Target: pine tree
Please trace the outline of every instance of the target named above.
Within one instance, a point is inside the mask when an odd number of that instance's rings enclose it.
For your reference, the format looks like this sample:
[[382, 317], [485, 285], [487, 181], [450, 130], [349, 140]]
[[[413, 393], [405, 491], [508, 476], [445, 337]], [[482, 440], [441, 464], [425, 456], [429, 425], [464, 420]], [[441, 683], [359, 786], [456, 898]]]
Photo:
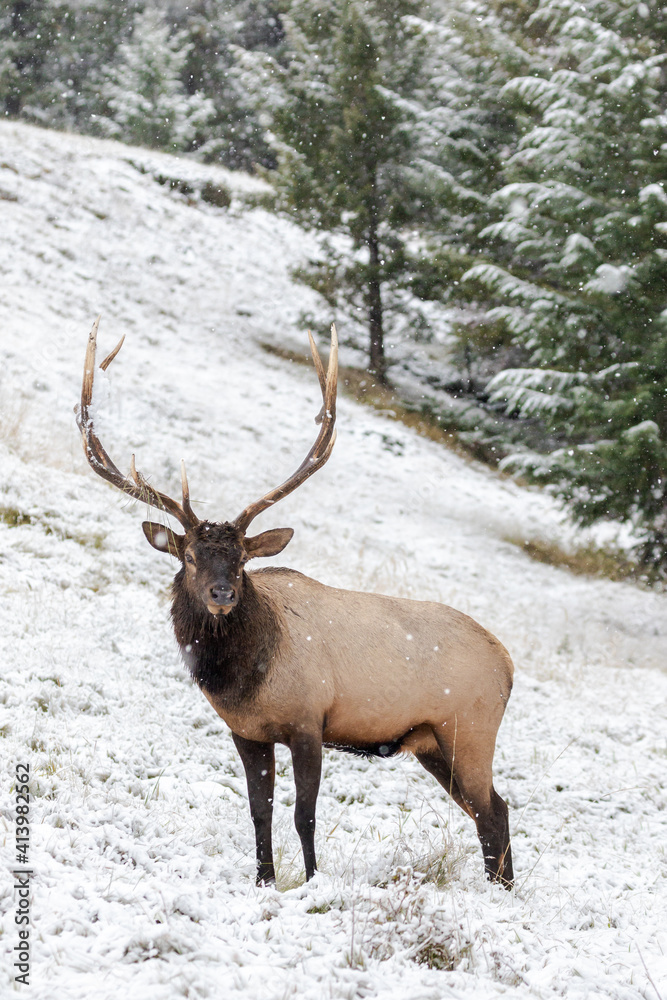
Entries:
[[180, 11], [175, 19], [185, 43], [186, 56], [181, 77], [188, 94], [205, 93], [215, 109], [206, 126], [206, 131], [198, 145], [201, 156], [210, 162], [217, 160], [235, 169], [252, 169], [255, 164], [270, 168], [275, 167], [275, 158], [267, 143], [257, 115], [243, 82], [243, 74], [239, 72], [237, 53], [243, 50], [275, 51], [283, 38], [279, 15], [269, 0], [239, 0], [235, 3], [222, 5], [216, 0], [196, 0]]
[[212, 104], [202, 93], [187, 94], [180, 78], [189, 47], [181, 35], [173, 36], [156, 9], [150, 8], [136, 16], [131, 38], [118, 49], [118, 64], [109, 70], [110, 77], [102, 89], [109, 109], [106, 125], [108, 133], [125, 141], [157, 147], [187, 150], [195, 146], [198, 134], [204, 131], [214, 112]]
[[0, 12], [0, 96], [6, 116], [15, 117], [30, 108], [34, 117], [40, 117], [40, 111], [47, 116], [51, 104], [59, 99], [58, 60], [71, 11], [67, 4], [49, 0], [10, 0]]
[[325, 242], [325, 262], [310, 272], [310, 280], [334, 302], [340, 294], [364, 308], [368, 323], [370, 370], [382, 379], [386, 370], [385, 342], [385, 297], [387, 288], [396, 287], [406, 280], [407, 228], [424, 211], [430, 195], [411, 129], [419, 112], [417, 101], [427, 41], [415, 16], [419, 8], [411, 0], [365, 3], [346, 0], [324, 5], [317, 0], [296, 0], [284, 16], [288, 47], [288, 65], [282, 77], [282, 91], [273, 114], [272, 129], [278, 138], [279, 184], [286, 202], [302, 223], [327, 232], [342, 234], [349, 240], [350, 251], [335, 250]]
[[[480, 234], [497, 216], [488, 199], [503, 183], [505, 162], [516, 145], [519, 129], [516, 112], [509, 105], [498, 102], [497, 94], [517, 73], [530, 71], [532, 59], [509, 33], [491, 4], [474, 0], [438, 0], [431, 5], [428, 31], [432, 41], [425, 69], [428, 82], [424, 103], [425, 112], [418, 121], [421, 149], [427, 149], [433, 191], [428, 209], [437, 224], [427, 230], [428, 252], [413, 262], [412, 290], [424, 299], [433, 299], [456, 309], [462, 322], [456, 324], [462, 349], [458, 357], [468, 369], [466, 381], [472, 386], [470, 339], [487, 341], [477, 321], [477, 309], [470, 310], [470, 294], [461, 281], [465, 273], [488, 248], [488, 240]], [[507, 3], [498, 3], [502, 15], [506, 13]]]
[[114, 0], [88, 0], [84, 5], [75, 5], [71, 9], [59, 57], [61, 78], [63, 82], [62, 105], [55, 120], [56, 124], [95, 134], [108, 134], [107, 116], [109, 109], [103, 93], [110, 77], [110, 69], [117, 61], [119, 47], [130, 40], [136, 16], [144, 10], [144, 0], [123, 0], [122, 4]]
[[125, 0], [121, 5], [115, 0], [90, 0], [85, 5], [57, 0], [14, 0], [0, 8], [0, 98], [7, 116], [23, 116], [47, 125], [95, 132], [97, 118], [108, 110], [99, 93], [108, 75], [105, 69], [113, 63], [118, 46], [130, 36], [135, 15], [143, 6], [143, 0]]
[[521, 351], [521, 367], [499, 374], [491, 384], [492, 399], [523, 416], [538, 416], [563, 445], [546, 456], [525, 455], [520, 463], [540, 477], [556, 483], [559, 493], [571, 501], [576, 517], [586, 525], [605, 518], [629, 519], [642, 537], [642, 559], [667, 568], [667, 193], [664, 158], [667, 149], [665, 11], [658, 4], [619, 0], [606, 3], [540, 0], [523, 22], [524, 43], [532, 61], [532, 74], [515, 78], [504, 87], [503, 99], [524, 124], [524, 135], [505, 167], [507, 183], [490, 198], [497, 218], [479, 234], [488, 241], [487, 262], [475, 265], [465, 276], [473, 297], [488, 304], [484, 320], [499, 342], [510, 340]]

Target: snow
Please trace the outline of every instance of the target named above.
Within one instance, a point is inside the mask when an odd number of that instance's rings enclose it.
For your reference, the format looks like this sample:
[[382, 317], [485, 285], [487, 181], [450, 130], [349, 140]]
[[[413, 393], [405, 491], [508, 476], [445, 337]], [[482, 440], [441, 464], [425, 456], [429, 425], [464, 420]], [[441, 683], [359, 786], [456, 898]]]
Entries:
[[654, 201], [662, 205], [667, 205], [667, 194], [661, 184], [653, 183], [642, 188], [639, 193], [639, 198], [640, 204], [644, 204], [648, 202]]
[[657, 424], [651, 420], [646, 420], [637, 424], [625, 431], [623, 436], [627, 439], [631, 439], [639, 437], [644, 437], [651, 438], [657, 441], [660, 437], [660, 430]]
[[609, 264], [602, 264], [596, 268], [596, 277], [589, 280], [584, 287], [589, 291], [612, 295], [621, 293], [625, 290], [632, 279], [633, 269], [627, 265], [616, 266]]
[[[6, 872], [15, 867], [13, 786], [16, 762], [29, 762], [32, 773], [32, 998], [201, 997], [278, 998], [598, 998], [629, 1000], [667, 995], [666, 595], [531, 562], [516, 542], [533, 538], [573, 545], [576, 534], [548, 496], [522, 487], [343, 397], [339, 399], [338, 440], [328, 465], [257, 523], [257, 530], [291, 524], [297, 533], [280, 561], [332, 585], [445, 601], [474, 616], [506, 644], [517, 664], [516, 684], [498, 739], [495, 786], [509, 802], [517, 883], [511, 894], [485, 881], [474, 828], [413, 759], [365, 760], [326, 751], [318, 810], [319, 875], [306, 886], [291, 814], [294, 796], [288, 752], [279, 751], [275, 827], [279, 890], [254, 887], [254, 844], [242, 768], [225, 726], [189, 680], [170, 632], [167, 592], [176, 564], [147, 545], [139, 525], [146, 512], [97, 479], [85, 462], [72, 411], [79, 395], [86, 336], [100, 312], [100, 358], [127, 334], [98, 403], [101, 438], [120, 469], [128, 470], [131, 453], [156, 488], [178, 495], [179, 460], [185, 457], [196, 511], [211, 518], [230, 518], [297, 468], [314, 437], [319, 391], [314, 372], [265, 353], [259, 343], [307, 345], [299, 314], [316, 306], [314, 292], [291, 282], [288, 270], [315, 249], [308, 235], [246, 200], [258, 182], [154, 153], [4, 122], [0, 124], [0, 593], [2, 597], [0, 848]], [[12, 995], [15, 896], [9, 876], [0, 882], [0, 994]], [[229, 211], [156, 183], [153, 172], [223, 181], [235, 194]]]

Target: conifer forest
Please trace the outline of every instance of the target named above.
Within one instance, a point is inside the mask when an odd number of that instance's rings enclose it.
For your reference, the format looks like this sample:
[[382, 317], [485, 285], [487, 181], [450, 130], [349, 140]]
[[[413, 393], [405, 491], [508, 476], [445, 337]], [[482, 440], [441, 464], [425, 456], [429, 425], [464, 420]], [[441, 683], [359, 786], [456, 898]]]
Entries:
[[655, 0], [130, 0], [6, 0], [0, 8], [0, 106], [5, 117], [165, 151], [261, 175], [276, 192], [271, 208], [318, 235], [319, 254], [305, 259], [294, 276], [320, 293], [321, 321], [345, 315], [344, 334], [362, 352], [367, 370], [476, 455], [525, 480], [542, 483], [565, 502], [579, 525], [616, 521], [630, 527], [635, 561], [652, 582], [667, 576], [667, 10]]

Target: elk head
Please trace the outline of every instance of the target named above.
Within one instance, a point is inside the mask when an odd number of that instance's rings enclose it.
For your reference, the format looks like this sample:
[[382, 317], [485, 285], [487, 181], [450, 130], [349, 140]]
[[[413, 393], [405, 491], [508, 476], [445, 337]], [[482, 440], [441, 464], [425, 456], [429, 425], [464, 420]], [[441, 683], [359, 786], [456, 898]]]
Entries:
[[203, 521], [194, 526], [184, 535], [179, 535], [159, 524], [146, 521], [142, 526], [149, 543], [158, 550], [168, 552], [181, 560], [184, 585], [193, 597], [202, 602], [213, 616], [227, 615], [239, 601], [243, 583], [243, 569], [249, 558], [275, 555], [283, 550], [295, 532], [290, 528], [281, 528], [266, 531], [254, 537], [247, 537], [234, 522], [214, 523]]
[[[321, 425], [316, 440], [299, 468], [281, 485], [247, 506], [232, 522], [211, 522], [200, 520], [191, 508], [185, 465], [181, 464], [182, 502], [178, 502], [153, 487], [136, 468], [133, 454], [130, 465], [130, 477], [123, 476], [104, 449], [96, 433], [91, 413], [99, 316], [89, 336], [85, 360], [80, 406], [76, 408], [77, 420], [88, 462], [97, 474], [129, 496], [147, 503], [174, 517], [185, 530], [182, 535], [168, 526], [150, 521], [143, 522], [144, 535], [153, 547], [178, 558], [182, 564], [183, 582], [191, 594], [215, 616], [228, 615], [237, 604], [242, 594], [244, 565], [250, 558], [272, 556], [282, 551], [294, 535], [291, 528], [272, 529], [250, 538], [246, 533], [252, 521], [263, 511], [293, 491], [326, 462], [331, 453], [335, 439], [337, 372], [337, 336], [335, 326], [331, 327], [331, 350], [326, 374], [313, 339], [309, 332], [310, 345], [324, 403], [315, 421]], [[106, 370], [123, 345], [124, 337], [98, 367]]]

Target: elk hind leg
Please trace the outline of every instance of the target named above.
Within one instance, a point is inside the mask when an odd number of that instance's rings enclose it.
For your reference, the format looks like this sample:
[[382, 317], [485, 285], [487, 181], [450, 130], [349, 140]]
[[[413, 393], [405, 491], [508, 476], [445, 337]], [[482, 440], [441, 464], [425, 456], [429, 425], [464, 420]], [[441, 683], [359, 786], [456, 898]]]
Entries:
[[485, 858], [485, 868], [490, 879], [499, 882], [507, 889], [511, 889], [514, 883], [514, 878], [509, 826], [509, 818], [508, 805], [491, 785], [491, 821], [482, 829], [478, 823], [478, 832]]
[[438, 748], [429, 751], [417, 752], [416, 756], [420, 763], [429, 773], [433, 775], [436, 779], [463, 811], [470, 815], [470, 810], [464, 801], [454, 777], [450, 766]]
[[482, 849], [486, 874], [490, 880], [499, 882], [507, 888], [511, 888], [514, 880], [509, 830], [509, 818], [507, 805], [494, 789], [491, 768], [492, 754], [485, 760], [474, 747], [467, 747], [460, 738], [454, 752], [439, 733], [434, 732], [443, 757], [452, 773], [452, 780], [456, 783], [461, 801], [454, 799], [474, 820]]

